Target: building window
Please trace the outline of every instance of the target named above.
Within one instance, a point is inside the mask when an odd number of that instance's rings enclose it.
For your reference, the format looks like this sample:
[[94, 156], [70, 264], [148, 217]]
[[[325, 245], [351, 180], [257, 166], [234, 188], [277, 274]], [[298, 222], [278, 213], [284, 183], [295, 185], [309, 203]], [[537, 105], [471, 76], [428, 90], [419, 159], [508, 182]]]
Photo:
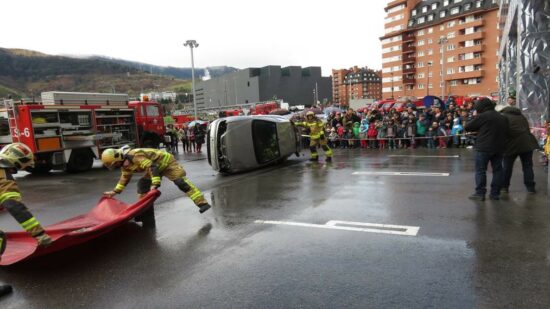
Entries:
[[458, 85], [458, 81], [457, 80], [454, 80], [450, 81], [450, 86], [454, 86], [453, 87]]
[[431, 49], [428, 50], [428, 55], [433, 55], [433, 50]]
[[411, 14], [412, 16], [416, 16], [417, 14], [416, 8], [415, 10], [413, 10]]
[[424, 89], [424, 84], [418, 84], [418, 89]]
[[429, 38], [431, 39], [428, 39], [428, 44], [433, 44], [433, 39]]
[[451, 21], [447, 23], [447, 28], [451, 28], [455, 26], [456, 22], [455, 24], [455, 21]]
[[455, 7], [450, 10], [450, 14], [453, 15], [458, 14], [460, 11], [460, 7]]
[[418, 62], [417, 67], [420, 68], [424, 67], [424, 63], [422, 62]]
[[468, 3], [464, 5], [464, 10], [466, 11], [471, 9], [471, 3]]
[[440, 18], [444, 18], [446, 15], [446, 10], [441, 10], [439, 16], [440, 14]]
[[420, 24], [424, 23], [425, 21], [425, 17], [422, 17], [418, 18], [418, 19], [417, 23]]
[[419, 73], [418, 76], [418, 78], [424, 78], [425, 76], [425, 74], [423, 73]]
[[447, 51], [450, 51], [455, 50], [455, 46], [454, 44], [450, 44], [448, 45], [447, 46]]
[[455, 32], [451, 32], [447, 34], [447, 38], [450, 39], [455, 38]]
[[449, 0], [444, 0], [444, 1], [443, 5], [446, 6], [450, 5], [449, 4]]
[[431, 28], [428, 28], [428, 34], [434, 33], [433, 32], [433, 27], [429, 27]]
[[423, 57], [424, 55], [424, 51], [419, 51], [418, 53], [418, 57]]
[[437, 9], [438, 5], [438, 3], [433, 3], [431, 7], [432, 11], [433, 10]]
[[434, 17], [434, 14], [430, 14], [430, 16], [429, 14], [427, 20], [429, 21], [433, 21]]
[[444, 25], [440, 25], [440, 31], [442, 31], [446, 28], [445, 27]]
[[419, 40], [417, 45], [419, 46], [423, 46], [425, 43], [425, 41], [424, 40], [420, 40], [420, 42]]
[[420, 30], [417, 32], [417, 36], [423, 36], [424, 34], [424, 30]]
[[479, 0], [477, 1], [476, 2], [476, 8], [480, 8], [482, 6], [482, 2], [483, 1]]
[[425, 7], [422, 7], [422, 13], [426, 13], [428, 11], [428, 7], [427, 6], [423, 6]]

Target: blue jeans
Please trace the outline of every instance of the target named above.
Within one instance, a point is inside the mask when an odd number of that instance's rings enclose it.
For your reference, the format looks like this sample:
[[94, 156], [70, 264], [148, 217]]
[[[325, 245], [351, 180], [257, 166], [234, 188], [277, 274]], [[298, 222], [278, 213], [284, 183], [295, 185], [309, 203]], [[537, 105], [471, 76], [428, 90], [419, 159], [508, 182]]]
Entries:
[[491, 164], [493, 175], [491, 183], [491, 188], [490, 195], [497, 197], [500, 195], [500, 190], [502, 186], [503, 180], [503, 166], [502, 168], [503, 155], [500, 153], [495, 153], [476, 151], [475, 158], [475, 178], [476, 186], [475, 190], [477, 195], [485, 195], [487, 191], [486, 187], [487, 185], [487, 168], [490, 161]]
[[504, 156], [503, 161], [503, 170], [504, 174], [503, 187], [507, 189], [510, 185], [510, 181], [512, 174], [514, 163], [517, 157], [519, 156], [521, 161], [523, 172], [524, 183], [528, 191], [534, 191], [535, 187], [532, 155], [533, 157], [533, 151], [529, 151], [524, 153], [508, 156]]

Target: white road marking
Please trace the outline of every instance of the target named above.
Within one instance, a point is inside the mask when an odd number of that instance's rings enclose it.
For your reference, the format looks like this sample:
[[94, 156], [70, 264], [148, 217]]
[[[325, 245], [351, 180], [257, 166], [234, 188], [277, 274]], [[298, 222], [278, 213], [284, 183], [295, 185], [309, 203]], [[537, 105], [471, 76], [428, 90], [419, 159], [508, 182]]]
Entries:
[[371, 171], [373, 172], [366, 171], [364, 172], [353, 172], [352, 175], [364, 175], [385, 176], [419, 176], [440, 177], [445, 177], [450, 176], [450, 173], [442, 173], [420, 172], [379, 172]]
[[445, 155], [441, 156], [433, 155], [388, 155], [388, 157], [402, 157], [421, 158], [458, 158], [461, 156], [459, 155]]
[[304, 227], [317, 228], [341, 230], [376, 233], [397, 235], [406, 236], [416, 236], [420, 228], [415, 226], [392, 225], [372, 223], [354, 222], [332, 220], [323, 225], [319, 224], [315, 224], [295, 222], [281, 221], [257, 220], [254, 223], [278, 225], [284, 225]]

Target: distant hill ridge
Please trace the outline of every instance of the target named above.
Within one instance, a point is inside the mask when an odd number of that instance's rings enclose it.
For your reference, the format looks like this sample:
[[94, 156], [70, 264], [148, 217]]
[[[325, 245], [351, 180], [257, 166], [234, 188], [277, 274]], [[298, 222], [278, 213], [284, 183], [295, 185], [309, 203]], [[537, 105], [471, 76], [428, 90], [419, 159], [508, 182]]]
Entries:
[[[125, 91], [131, 95], [135, 95], [142, 91], [161, 90], [178, 90], [187, 92], [188, 84], [187, 80], [191, 78], [191, 68], [166, 67], [137, 62], [98, 56], [83, 57], [59, 56], [49, 55], [33, 50], [0, 48], [0, 98], [10, 95], [16, 97], [33, 96], [38, 94], [42, 91], [50, 91], [54, 90], [67, 91], [110, 92], [116, 91], [121, 92]], [[238, 70], [230, 67], [217, 67], [207, 68], [211, 77], [218, 76]], [[196, 68], [196, 77], [204, 76], [205, 68]]]

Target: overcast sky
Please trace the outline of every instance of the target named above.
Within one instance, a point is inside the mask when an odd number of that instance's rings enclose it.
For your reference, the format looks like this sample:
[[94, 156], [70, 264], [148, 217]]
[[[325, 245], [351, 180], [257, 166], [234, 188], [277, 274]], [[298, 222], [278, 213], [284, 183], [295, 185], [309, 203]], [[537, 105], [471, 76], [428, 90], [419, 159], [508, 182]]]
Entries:
[[195, 51], [195, 67], [226, 65], [241, 68], [277, 65], [322, 66], [324, 75], [328, 76], [332, 68], [346, 68], [355, 65], [381, 69], [381, 49], [379, 37], [383, 35], [384, 12], [385, 0], [302, 1], [298, 0], [199, 0], [193, 1], [171, 0], [126, 1], [108, 0], [0, 0], [1, 22], [0, 47], [29, 49], [51, 54], [100, 55], [166, 66], [190, 67], [190, 51], [182, 46], [187, 39], [196, 39], [200, 45]]

